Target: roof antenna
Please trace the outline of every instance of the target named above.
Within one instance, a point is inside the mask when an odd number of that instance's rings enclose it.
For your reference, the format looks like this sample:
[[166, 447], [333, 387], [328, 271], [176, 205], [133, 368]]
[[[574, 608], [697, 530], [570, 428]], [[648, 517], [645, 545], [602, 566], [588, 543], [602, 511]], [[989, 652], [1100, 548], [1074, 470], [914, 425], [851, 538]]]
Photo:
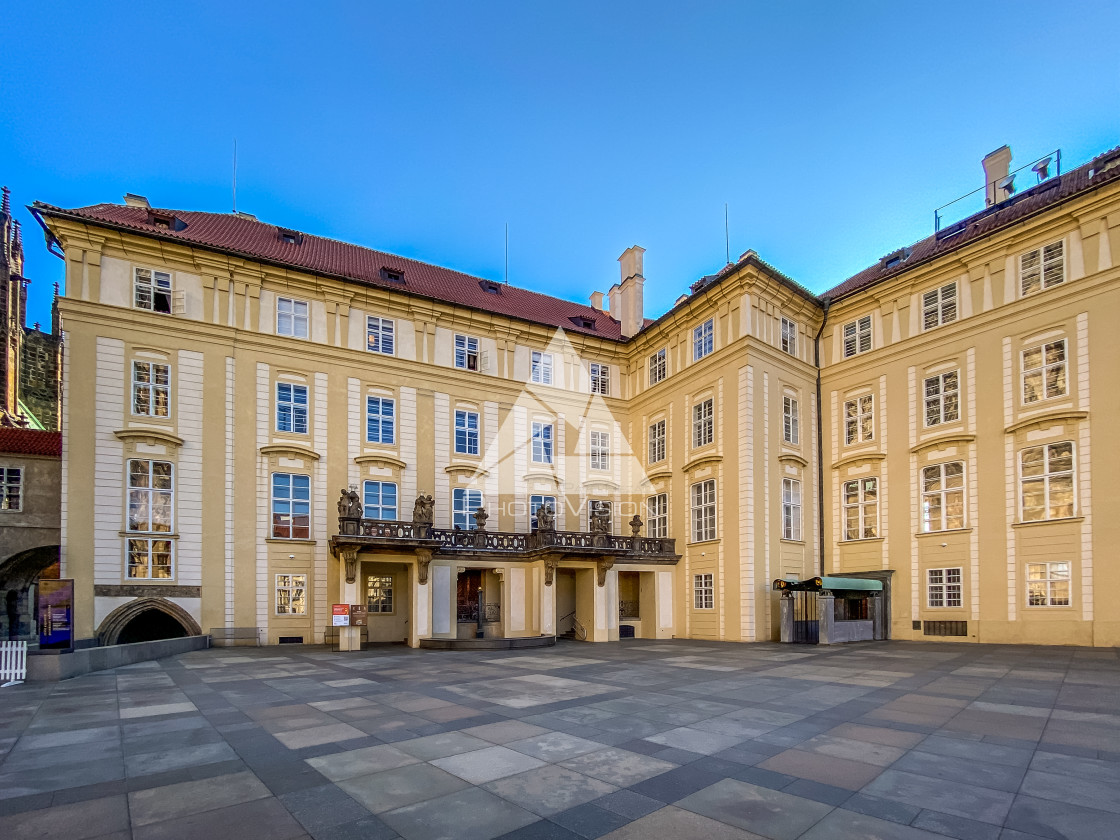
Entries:
[[233, 167], [232, 192], [233, 214], [237, 213], [236, 197], [237, 193], [237, 142], [235, 137], [233, 143]]
[[508, 286], [508, 221], [505, 224], [505, 268], [504, 283]]
[[725, 239], [726, 255], [727, 265], [731, 264], [730, 258], [729, 237], [728, 207], [729, 203], [725, 202]]

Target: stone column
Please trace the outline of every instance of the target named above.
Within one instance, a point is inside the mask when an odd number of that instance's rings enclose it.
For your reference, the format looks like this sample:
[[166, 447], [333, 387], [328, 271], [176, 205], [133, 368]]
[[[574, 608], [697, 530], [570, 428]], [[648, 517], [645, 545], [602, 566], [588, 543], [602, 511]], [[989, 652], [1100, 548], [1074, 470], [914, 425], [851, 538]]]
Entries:
[[818, 644], [827, 645], [835, 643], [833, 631], [835, 618], [834, 597], [830, 590], [822, 590], [818, 596], [818, 627], [819, 633]]
[[793, 639], [793, 624], [794, 600], [790, 592], [783, 592], [779, 599], [780, 621], [780, 641], [783, 643], [792, 643]]
[[873, 627], [873, 640], [882, 640], [886, 639], [885, 619], [885, 609], [884, 611], [885, 599], [883, 594], [876, 594], [869, 598], [869, 606]]
[[[338, 603], [352, 604], [359, 603], [360, 591], [358, 580], [359, 563], [358, 558], [358, 550], [354, 548], [345, 548], [340, 551], [340, 558], [343, 566], [340, 578], [340, 597]], [[362, 627], [339, 627], [339, 647], [341, 651], [360, 651]]]

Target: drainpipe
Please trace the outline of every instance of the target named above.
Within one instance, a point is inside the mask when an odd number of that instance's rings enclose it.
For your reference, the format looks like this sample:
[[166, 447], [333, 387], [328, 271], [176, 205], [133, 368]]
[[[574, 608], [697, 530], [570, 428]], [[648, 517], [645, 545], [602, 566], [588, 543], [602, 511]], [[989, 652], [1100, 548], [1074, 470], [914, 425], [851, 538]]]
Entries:
[[817, 469], [818, 517], [819, 556], [820, 562], [819, 574], [823, 577], [825, 573], [825, 549], [823, 473], [822, 399], [821, 376], [820, 339], [826, 324], [831, 300], [828, 296], [821, 299], [823, 308], [822, 322], [814, 340], [814, 347], [816, 371], [816, 429]]

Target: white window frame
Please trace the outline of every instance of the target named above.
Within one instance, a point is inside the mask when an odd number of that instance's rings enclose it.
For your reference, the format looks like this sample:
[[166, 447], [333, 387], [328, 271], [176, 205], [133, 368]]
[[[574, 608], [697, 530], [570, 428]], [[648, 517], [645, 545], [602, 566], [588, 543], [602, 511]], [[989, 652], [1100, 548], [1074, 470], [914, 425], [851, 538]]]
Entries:
[[792, 445], [799, 445], [799, 405], [797, 399], [788, 395], [783, 395], [783, 441]]
[[556, 496], [544, 494], [531, 494], [529, 498], [529, 507], [530, 525], [531, 531], [535, 531], [539, 528], [537, 517], [537, 511], [542, 504], [550, 507], [554, 515], [557, 511], [557, 503]]
[[933, 609], [954, 609], [963, 607], [963, 569], [959, 567], [946, 567], [948, 568], [927, 569], [927, 607]]
[[959, 313], [958, 305], [957, 284], [955, 281], [927, 291], [922, 294], [922, 331], [930, 330], [956, 321]]
[[[1023, 405], [1030, 405], [1052, 399], [1069, 396], [1069, 354], [1068, 341], [1063, 338], [1024, 348], [1021, 352], [1021, 392]], [[1028, 367], [1028, 354], [1039, 353], [1037, 366]], [[1055, 373], [1058, 379], [1052, 389], [1050, 379]], [[1051, 353], [1061, 358], [1053, 360]]]
[[714, 352], [714, 319], [710, 318], [693, 329], [693, 361], [695, 362], [700, 360]]
[[646, 498], [646, 535], [651, 538], [668, 538], [668, 520], [667, 493], [660, 493]]
[[[276, 397], [276, 432], [305, 435], [309, 433], [308, 419], [309, 397], [308, 387], [304, 384], [285, 382], [277, 382], [275, 391]], [[283, 394], [283, 389], [289, 389], [287, 399]], [[285, 416], [288, 428], [284, 428]], [[302, 394], [302, 402], [298, 399]]]
[[693, 405], [693, 449], [700, 448], [710, 445], [714, 442], [714, 398], [708, 398]]
[[[175, 528], [175, 464], [169, 461], [136, 458], [126, 461], [125, 547], [126, 555], [126, 578], [133, 580], [173, 580], [175, 575], [175, 561], [174, 542], [171, 538]], [[155, 559], [157, 555], [166, 557], [166, 562], [157, 564], [160, 569], [166, 569], [166, 574], [156, 574], [157, 565]], [[144, 483], [135, 483], [142, 473], [133, 469], [133, 464], [146, 466], [143, 472]], [[165, 510], [164, 521], [157, 522], [157, 502], [159, 507]], [[134, 561], [134, 557], [142, 557], [144, 574], [137, 573], [140, 564]], [[134, 512], [143, 509], [143, 521], [134, 520]], [[157, 479], [156, 464], [166, 467]]]
[[782, 540], [802, 541], [802, 487], [800, 479], [782, 478]]
[[590, 469], [606, 471], [610, 469], [610, 431], [590, 430]]
[[[919, 472], [921, 499], [921, 529], [923, 533], [957, 530], [966, 528], [966, 504], [967, 498], [965, 466], [963, 461], [951, 461], [923, 466]], [[959, 511], [955, 516], [949, 513], [951, 505], [956, 506]]]
[[710, 610], [714, 609], [714, 577], [713, 573], [702, 573], [693, 575], [694, 610]]
[[23, 478], [25, 471], [22, 466], [1, 466], [0, 471], [0, 511], [9, 512], [17, 512], [22, 511], [23, 487]]
[[395, 355], [395, 324], [394, 320], [377, 316], [367, 316], [367, 351], [385, 355]]
[[462, 530], [475, 530], [477, 525], [473, 515], [479, 507], [483, 507], [484, 498], [481, 490], [466, 488], [454, 488], [452, 496], [452, 527], [458, 526]]
[[924, 427], [929, 427], [960, 421], [960, 377], [959, 368], [954, 370], [923, 378], [923, 409]]
[[395, 399], [378, 395], [367, 395], [366, 402], [366, 442], [387, 445], [396, 445], [395, 428], [396, 424]]
[[667, 375], [667, 353], [666, 348], [661, 348], [649, 357], [649, 385], [652, 386], [659, 383], [665, 379]]
[[787, 353], [792, 356], [797, 357], [797, 343], [798, 325], [793, 321], [783, 316], [781, 317], [781, 327], [780, 342], [782, 351]]
[[[854, 541], [879, 538], [879, 504], [878, 477], [864, 477], [845, 481], [841, 484], [842, 500], [844, 511], [843, 527], [844, 531], [844, 541]], [[850, 489], [854, 484], [856, 491], [854, 496], [849, 495]], [[852, 527], [854, 514], [855, 529]]]
[[864, 394], [844, 402], [844, 439], [847, 446], [874, 440], [874, 394]]
[[[170, 417], [170, 364], [134, 359], [132, 363], [131, 400], [131, 412], [133, 416], [141, 416], [165, 418]], [[145, 410], [138, 411], [141, 401]], [[162, 406], [159, 400], [160, 395], [164, 396]]]
[[367, 574], [365, 580], [367, 615], [395, 615], [394, 579], [392, 574], [380, 574], [373, 573]]
[[592, 362], [589, 367], [590, 385], [590, 393], [605, 396], [610, 396], [610, 366], [605, 364]]
[[666, 419], [661, 419], [649, 425], [648, 458], [648, 464], [658, 463], [665, 460], [666, 456]]
[[531, 459], [533, 463], [552, 465], [553, 461], [554, 424], [541, 421], [532, 421], [531, 426]]
[[[310, 475], [296, 473], [273, 472], [270, 476], [270, 538], [288, 540], [311, 540]], [[297, 525], [297, 518], [306, 517], [306, 528]], [[276, 519], [278, 515], [287, 517], [286, 523], [277, 523]], [[281, 484], [285, 485], [286, 495], [277, 495]], [[306, 530], [306, 536], [296, 532]], [[287, 534], [282, 533], [286, 528]]]
[[[1056, 607], [1067, 608], [1072, 606], [1072, 573], [1070, 561], [1046, 561], [1026, 563], [1027, 603], [1028, 608], [1039, 608]], [[1060, 593], [1064, 590], [1065, 594], [1064, 599]]]
[[274, 615], [297, 615], [301, 616], [307, 614], [307, 575], [302, 573], [276, 573], [275, 578], [275, 592]]
[[[1032, 522], [1067, 519], [1075, 516], [1077, 510], [1076, 447], [1073, 441], [1060, 441], [1023, 448], [1019, 453], [1019, 505], [1021, 522]], [[1027, 506], [1027, 486], [1040, 486], [1042, 504]], [[1055, 502], [1054, 497], [1057, 492], [1068, 492], [1068, 502]], [[1034, 471], [1033, 464], [1041, 465], [1041, 471]], [[1041, 515], [1033, 515], [1033, 510], [1039, 510]], [[1029, 465], [1027, 458], [1035, 454]], [[1062, 453], [1068, 447], [1068, 456]], [[1036, 453], [1042, 456], [1039, 460]]]
[[690, 492], [692, 526], [691, 531], [691, 542], [696, 543], [711, 541], [717, 539], [717, 508], [716, 485], [715, 479], [706, 479], [691, 485]]
[[479, 455], [480, 422], [478, 412], [462, 409], [456, 409], [454, 413], [453, 444], [453, 450], [456, 454]]
[[1064, 240], [1058, 240], [1041, 247], [1025, 252], [1019, 256], [1019, 268], [1021, 297], [1025, 297], [1051, 288], [1064, 282], [1066, 274], [1065, 263]]
[[161, 314], [172, 314], [174, 296], [171, 273], [139, 266], [134, 268], [133, 293], [133, 308], [140, 309]]
[[309, 338], [309, 305], [307, 301], [291, 298], [278, 296], [276, 303], [276, 335], [304, 339]]
[[870, 315], [866, 315], [843, 325], [843, 357], [848, 358], [873, 349], [872, 319]]
[[400, 501], [398, 484], [390, 481], [366, 480], [363, 483], [363, 514], [364, 518], [394, 521], [399, 520], [399, 505]]
[[479, 349], [479, 338], [457, 334], [454, 337], [454, 364], [456, 368], [474, 371], [479, 371], [481, 367], [481, 357]]
[[531, 376], [530, 378], [533, 383], [548, 385], [553, 385], [553, 354], [541, 351], [532, 351], [531, 356]]

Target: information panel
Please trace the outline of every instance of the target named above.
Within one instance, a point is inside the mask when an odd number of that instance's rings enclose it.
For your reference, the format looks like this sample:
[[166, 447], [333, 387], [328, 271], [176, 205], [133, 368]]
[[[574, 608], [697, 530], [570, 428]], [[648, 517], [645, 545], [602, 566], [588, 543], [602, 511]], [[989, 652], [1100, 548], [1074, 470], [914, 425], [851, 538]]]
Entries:
[[74, 583], [73, 579], [51, 580], [39, 580], [38, 589], [38, 609], [39, 643], [41, 648], [62, 649], [73, 648], [73, 603]]
[[332, 626], [338, 627], [345, 626], [350, 626], [350, 604], [334, 604], [332, 607]]

